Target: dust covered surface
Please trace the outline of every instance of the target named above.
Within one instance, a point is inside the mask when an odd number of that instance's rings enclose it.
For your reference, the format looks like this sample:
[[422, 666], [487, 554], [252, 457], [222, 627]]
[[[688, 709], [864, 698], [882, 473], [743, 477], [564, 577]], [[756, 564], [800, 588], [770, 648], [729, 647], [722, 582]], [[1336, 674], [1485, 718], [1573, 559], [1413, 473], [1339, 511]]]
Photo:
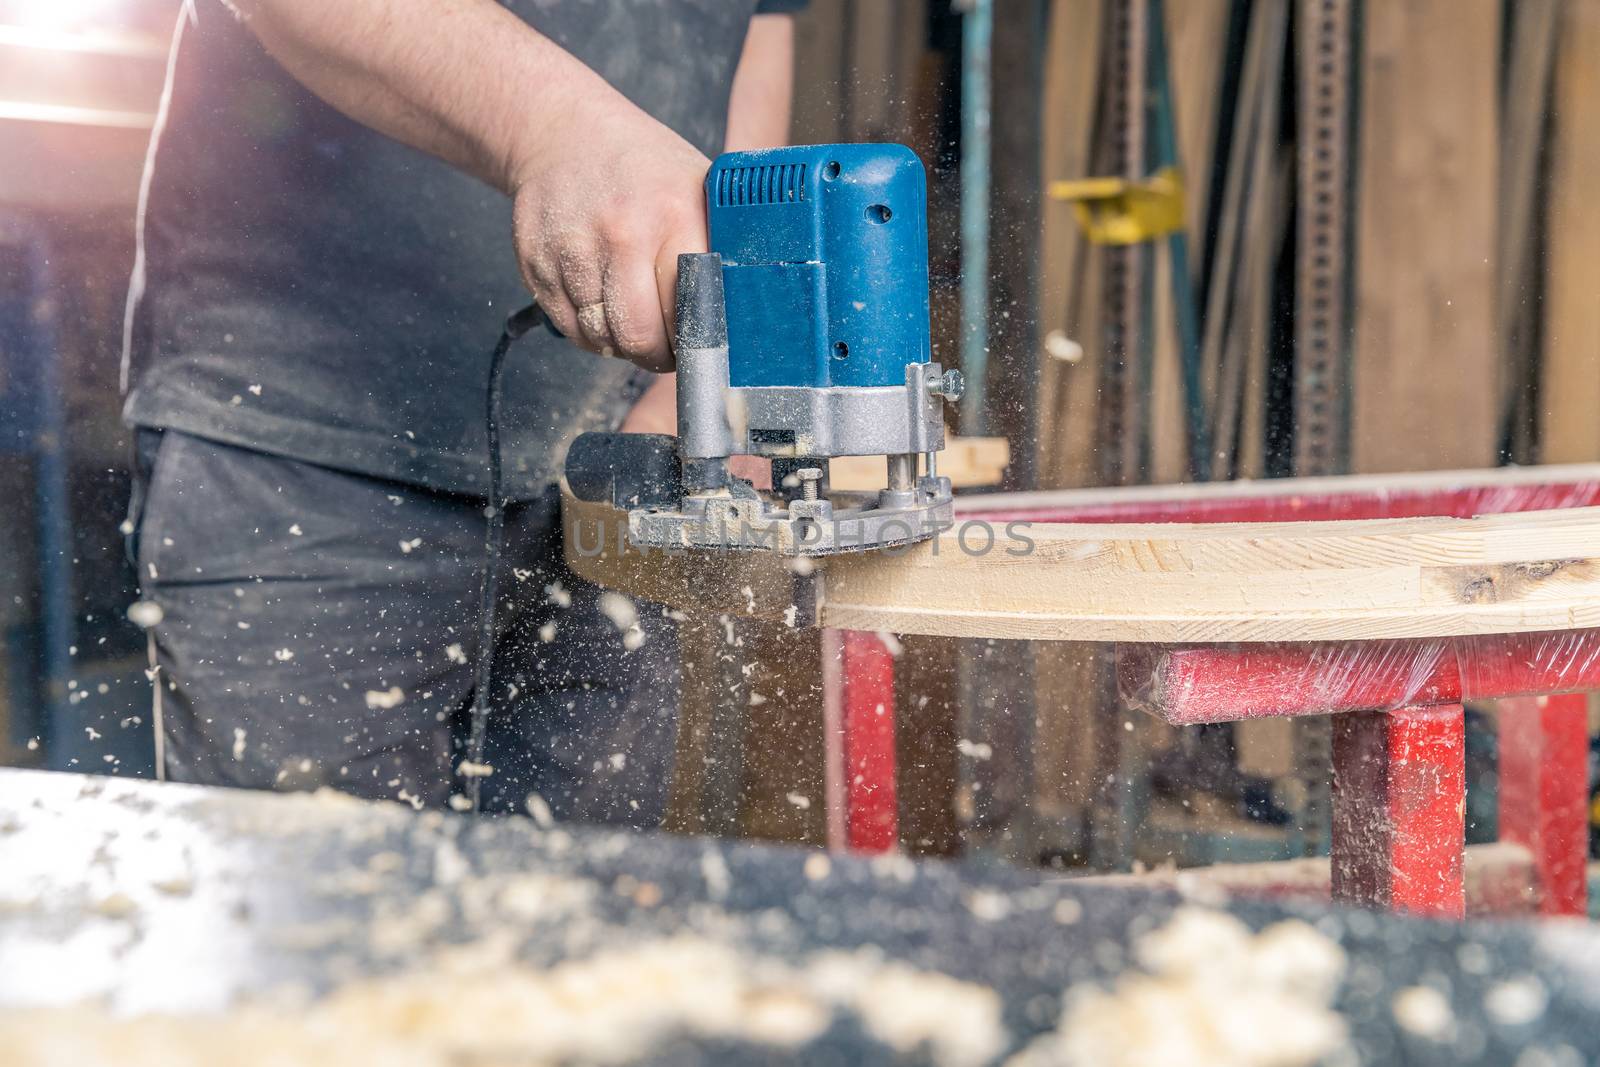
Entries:
[[0, 1064], [383, 1062], [391, 1064], [762, 1063], [1096, 1064], [1263, 1065], [1386, 1063], [1580, 1063], [1600, 1059], [1600, 938], [1589, 924], [1445, 924], [1326, 909], [1186, 900], [1172, 892], [1085, 886], [1009, 870], [885, 859], [821, 858], [815, 852], [424, 813], [327, 794], [283, 796], [0, 770]]

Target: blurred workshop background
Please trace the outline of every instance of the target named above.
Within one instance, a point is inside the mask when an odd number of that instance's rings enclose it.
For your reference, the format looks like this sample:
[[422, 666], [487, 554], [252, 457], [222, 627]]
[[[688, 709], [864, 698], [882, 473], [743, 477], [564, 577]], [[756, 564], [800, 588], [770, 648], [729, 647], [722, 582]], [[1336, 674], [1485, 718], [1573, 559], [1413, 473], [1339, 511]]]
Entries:
[[[928, 167], [935, 358], [965, 369], [975, 396], [960, 408], [961, 433], [1009, 439], [1008, 488], [1045, 488], [1600, 461], [1600, 218], [1589, 187], [1600, 161], [1600, 1], [1557, 0], [815, 0], [799, 22], [794, 141], [902, 141]], [[126, 616], [138, 593], [118, 533], [128, 486], [128, 439], [119, 418], [119, 350], [141, 167], [158, 105], [177, 0], [0, 0], [0, 624], [0, 762], [129, 775], [151, 769], [144, 637]], [[900, 658], [901, 842], [913, 851], [947, 855], [1001, 833], [1030, 859], [1114, 868], [1142, 860], [1268, 859], [1319, 848], [1328, 769], [1313, 726], [1280, 719], [1185, 733], [1120, 711], [1109, 658], [1076, 644], [990, 650], [981, 669], [1028, 688], [1034, 722], [973, 727], [971, 663], [949, 640], [908, 638]], [[822, 813], [790, 798], [818, 794], [820, 710], [814, 684], [798, 680], [749, 713], [764, 742], [746, 758], [738, 833], [783, 840], [820, 841]], [[1469, 836], [1493, 839], [1493, 715], [1472, 719]], [[754, 629], [752, 660], [812, 662], [805, 636]]]

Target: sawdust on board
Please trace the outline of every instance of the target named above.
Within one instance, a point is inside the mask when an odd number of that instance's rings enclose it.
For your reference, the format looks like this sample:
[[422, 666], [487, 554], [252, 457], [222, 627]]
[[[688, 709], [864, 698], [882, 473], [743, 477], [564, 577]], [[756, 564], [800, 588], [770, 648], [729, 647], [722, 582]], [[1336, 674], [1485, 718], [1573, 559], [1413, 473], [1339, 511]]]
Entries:
[[1007, 1061], [1007, 1067], [1138, 1067], [1157, 1063], [1173, 1067], [1304, 1067], [1346, 1045], [1347, 1027], [1331, 1005], [1346, 969], [1346, 957], [1338, 944], [1301, 920], [1284, 920], [1255, 933], [1230, 914], [1188, 905], [1175, 912], [1167, 924], [1135, 942], [1135, 955], [1144, 970], [1120, 976], [1112, 989], [1072, 990], [1067, 994], [1057, 1030], [1041, 1037]]
[[977, 1067], [994, 1059], [1007, 1045], [998, 995], [986, 988], [883, 959], [873, 950], [823, 953], [799, 967], [690, 935], [608, 950], [541, 969], [515, 960], [513, 938], [490, 939], [435, 952], [426, 968], [349, 983], [325, 999], [307, 1004], [261, 1001], [215, 1015], [118, 1017], [95, 1005], [0, 1013], [0, 1066], [17, 1067], [52, 1064], [184, 1067], [225, 1062], [236, 1065], [383, 1063], [390, 1067], [471, 1067], [496, 1064], [618, 1063], [638, 1059], [678, 1034], [793, 1049], [825, 1032], [839, 1011], [855, 1013], [868, 1034], [899, 1052], [925, 1049], [939, 1067]]

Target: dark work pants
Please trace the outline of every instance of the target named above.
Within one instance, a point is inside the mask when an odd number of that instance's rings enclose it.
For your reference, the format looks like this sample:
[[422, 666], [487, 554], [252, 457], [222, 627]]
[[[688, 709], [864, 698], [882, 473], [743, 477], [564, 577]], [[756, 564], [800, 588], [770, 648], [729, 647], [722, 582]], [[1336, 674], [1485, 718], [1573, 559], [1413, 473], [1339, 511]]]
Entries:
[[[153, 628], [167, 776], [172, 780], [265, 789], [332, 788], [437, 808], [463, 789], [453, 766], [464, 758], [477, 648], [479, 584], [485, 521], [483, 499], [435, 492], [236, 448], [179, 433], [142, 430], [132, 515], [133, 549], [145, 598], [160, 607], [162, 618]], [[483, 795], [486, 810], [519, 810], [537, 793], [557, 817], [645, 826], [660, 823], [669, 778], [679, 685], [675, 631], [658, 606], [638, 604], [638, 632], [628, 637], [626, 611], [600, 611], [600, 590], [574, 577], [562, 561], [558, 494], [552, 489], [543, 499], [507, 508], [498, 637]]]

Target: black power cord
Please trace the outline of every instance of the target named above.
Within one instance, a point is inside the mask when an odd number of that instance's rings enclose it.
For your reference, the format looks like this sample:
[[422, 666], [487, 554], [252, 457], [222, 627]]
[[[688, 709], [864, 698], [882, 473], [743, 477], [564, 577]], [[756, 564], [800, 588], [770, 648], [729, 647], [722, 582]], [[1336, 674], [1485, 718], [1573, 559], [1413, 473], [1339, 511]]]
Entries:
[[479, 639], [468, 751], [467, 794], [472, 812], [479, 812], [483, 761], [495, 640], [497, 580], [502, 549], [505, 503], [502, 498], [502, 461], [500, 447], [500, 414], [502, 391], [502, 375], [506, 355], [516, 341], [540, 324], [557, 336], [562, 336], [537, 304], [530, 304], [509, 317], [491, 356], [488, 375], [485, 422], [488, 457], [488, 504], [483, 567], [480, 586]]

